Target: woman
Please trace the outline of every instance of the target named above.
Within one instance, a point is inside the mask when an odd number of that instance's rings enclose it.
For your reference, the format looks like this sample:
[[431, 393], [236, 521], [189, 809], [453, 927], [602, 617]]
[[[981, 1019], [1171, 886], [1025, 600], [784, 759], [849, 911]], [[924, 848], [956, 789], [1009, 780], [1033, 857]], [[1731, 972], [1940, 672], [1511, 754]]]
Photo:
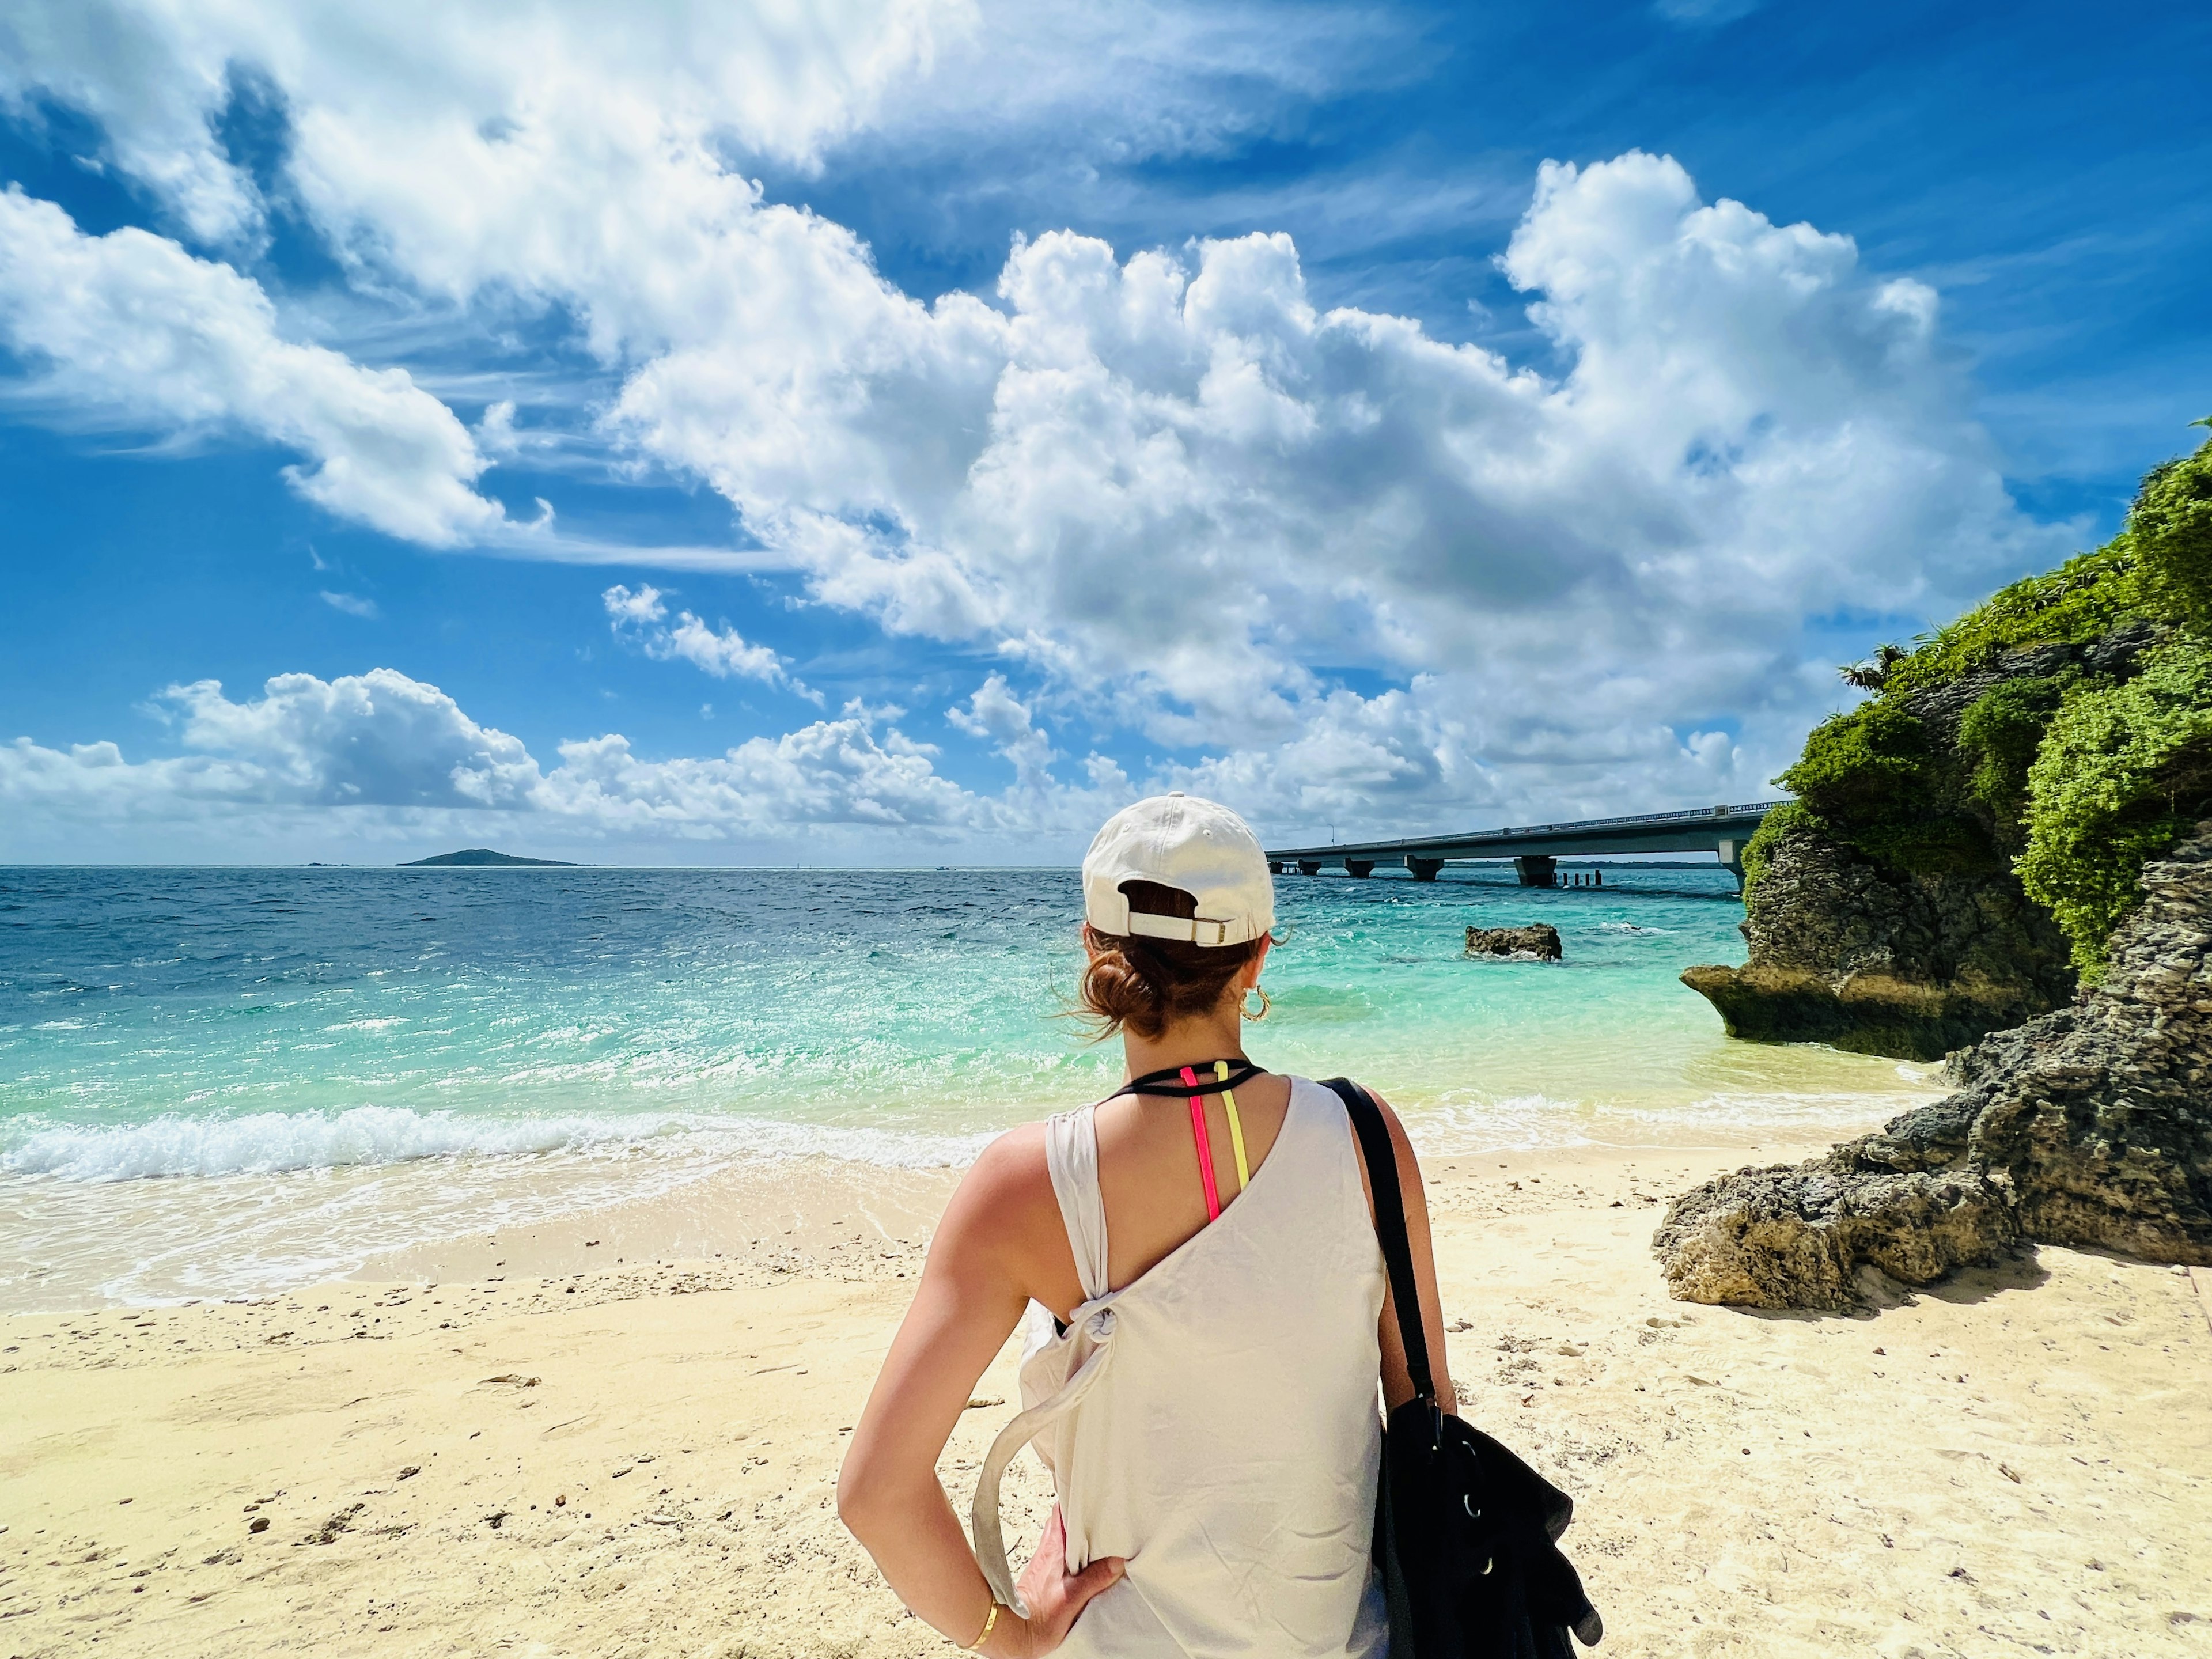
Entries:
[[[1392, 1407], [1412, 1396], [1358, 1147], [1340, 1101], [1324, 1087], [1251, 1067], [1241, 1045], [1272, 943], [1273, 887], [1259, 842], [1226, 807], [1177, 793], [1142, 801], [1109, 820], [1085, 857], [1083, 1004], [1106, 1032], [1121, 1036], [1131, 1085], [1104, 1103], [1001, 1136], [964, 1177], [938, 1228], [919, 1288], [857, 1428], [837, 1486], [841, 1515], [908, 1607], [956, 1644], [990, 1655], [1215, 1656], [1382, 1655], [1388, 1636], [1369, 1566], [1381, 1436], [1376, 1386]], [[977, 1381], [1030, 1310], [1024, 1411], [985, 1466], [972, 1550], [936, 1476], [936, 1462]], [[997, 1526], [997, 1474], [1020, 1443], [1034, 1443], [1053, 1469], [1058, 1504], [1018, 1588], [1009, 1581]], [[1419, 1164], [1387, 1104], [1439, 1397], [1452, 1400]]]

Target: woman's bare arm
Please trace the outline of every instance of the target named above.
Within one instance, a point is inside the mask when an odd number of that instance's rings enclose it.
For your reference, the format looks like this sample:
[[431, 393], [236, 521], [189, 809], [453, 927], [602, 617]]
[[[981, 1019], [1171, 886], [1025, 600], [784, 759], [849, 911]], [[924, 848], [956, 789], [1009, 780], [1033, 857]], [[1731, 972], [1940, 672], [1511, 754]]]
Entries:
[[[1035, 1127], [1000, 1138], [963, 1179], [939, 1225], [916, 1294], [857, 1425], [838, 1480], [839, 1514], [907, 1607], [957, 1644], [972, 1643], [983, 1627], [994, 1598], [937, 1476], [936, 1463], [977, 1382], [1017, 1325], [1029, 1297], [1018, 1261], [1035, 1259], [1032, 1233], [1047, 1219], [1056, 1236], [1060, 1224], [1043, 1160], [1041, 1130]], [[1121, 1575], [1119, 1561], [1095, 1562], [1083, 1575], [1067, 1575], [1063, 1551], [1058, 1561], [1034, 1563], [1021, 1585], [1032, 1611], [1028, 1621], [1002, 1612], [983, 1652], [1000, 1656], [1046, 1653], [1057, 1645], [1083, 1604]]]
[[[1394, 1150], [1431, 1369], [1438, 1401], [1446, 1411], [1457, 1411], [1456, 1397], [1449, 1372], [1442, 1310], [1423, 1176], [1411, 1143], [1397, 1115], [1379, 1095], [1373, 1095], [1389, 1130]], [[1414, 1396], [1401, 1334], [1394, 1294], [1387, 1289], [1379, 1328], [1383, 1391], [1387, 1407], [1393, 1410]], [[1363, 1184], [1368, 1180], [1364, 1159], [1360, 1167]], [[1375, 1197], [1370, 1188], [1368, 1196], [1371, 1213]]]

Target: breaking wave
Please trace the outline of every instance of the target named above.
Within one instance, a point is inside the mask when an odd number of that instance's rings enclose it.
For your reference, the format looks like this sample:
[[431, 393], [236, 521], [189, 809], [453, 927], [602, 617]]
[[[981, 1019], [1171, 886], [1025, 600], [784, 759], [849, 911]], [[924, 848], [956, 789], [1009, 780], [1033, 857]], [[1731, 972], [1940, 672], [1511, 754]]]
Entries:
[[529, 1156], [561, 1152], [617, 1158], [662, 1148], [698, 1154], [791, 1158], [820, 1155], [896, 1168], [955, 1167], [973, 1160], [990, 1135], [933, 1135], [870, 1128], [685, 1115], [649, 1117], [581, 1115], [506, 1118], [364, 1105], [337, 1112], [264, 1113], [216, 1119], [171, 1115], [131, 1126], [86, 1126], [19, 1120], [0, 1133], [0, 1168], [12, 1174], [97, 1182], [160, 1177], [266, 1174], [396, 1164], [436, 1158]]

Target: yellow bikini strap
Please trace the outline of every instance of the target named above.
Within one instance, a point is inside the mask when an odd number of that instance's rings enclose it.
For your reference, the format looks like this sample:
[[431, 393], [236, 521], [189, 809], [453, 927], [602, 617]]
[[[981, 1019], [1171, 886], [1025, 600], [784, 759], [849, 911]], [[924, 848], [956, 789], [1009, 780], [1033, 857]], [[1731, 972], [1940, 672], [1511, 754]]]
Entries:
[[[1241, 1123], [1232, 1091], [1225, 1087], [1219, 1091], [1231, 1132], [1240, 1194], [1249, 1185], [1250, 1176], [1244, 1139], [1242, 1133]], [[1229, 1066], [1224, 1060], [1216, 1060], [1216, 1081], [1224, 1079], [1229, 1075]]]

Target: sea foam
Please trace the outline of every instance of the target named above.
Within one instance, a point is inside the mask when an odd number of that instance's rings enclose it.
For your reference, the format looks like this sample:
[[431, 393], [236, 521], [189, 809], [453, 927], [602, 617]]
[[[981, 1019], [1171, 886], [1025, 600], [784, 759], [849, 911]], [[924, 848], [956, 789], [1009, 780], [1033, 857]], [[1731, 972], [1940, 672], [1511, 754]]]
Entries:
[[617, 1156], [652, 1150], [704, 1155], [799, 1157], [820, 1155], [902, 1169], [957, 1166], [974, 1159], [989, 1135], [925, 1135], [860, 1127], [689, 1115], [665, 1116], [580, 1115], [503, 1119], [365, 1105], [334, 1113], [263, 1113], [222, 1118], [167, 1115], [136, 1125], [92, 1126], [24, 1122], [10, 1125], [0, 1149], [0, 1168], [17, 1175], [98, 1182], [165, 1176], [268, 1174], [402, 1163], [439, 1157], [529, 1155], [562, 1152]]

